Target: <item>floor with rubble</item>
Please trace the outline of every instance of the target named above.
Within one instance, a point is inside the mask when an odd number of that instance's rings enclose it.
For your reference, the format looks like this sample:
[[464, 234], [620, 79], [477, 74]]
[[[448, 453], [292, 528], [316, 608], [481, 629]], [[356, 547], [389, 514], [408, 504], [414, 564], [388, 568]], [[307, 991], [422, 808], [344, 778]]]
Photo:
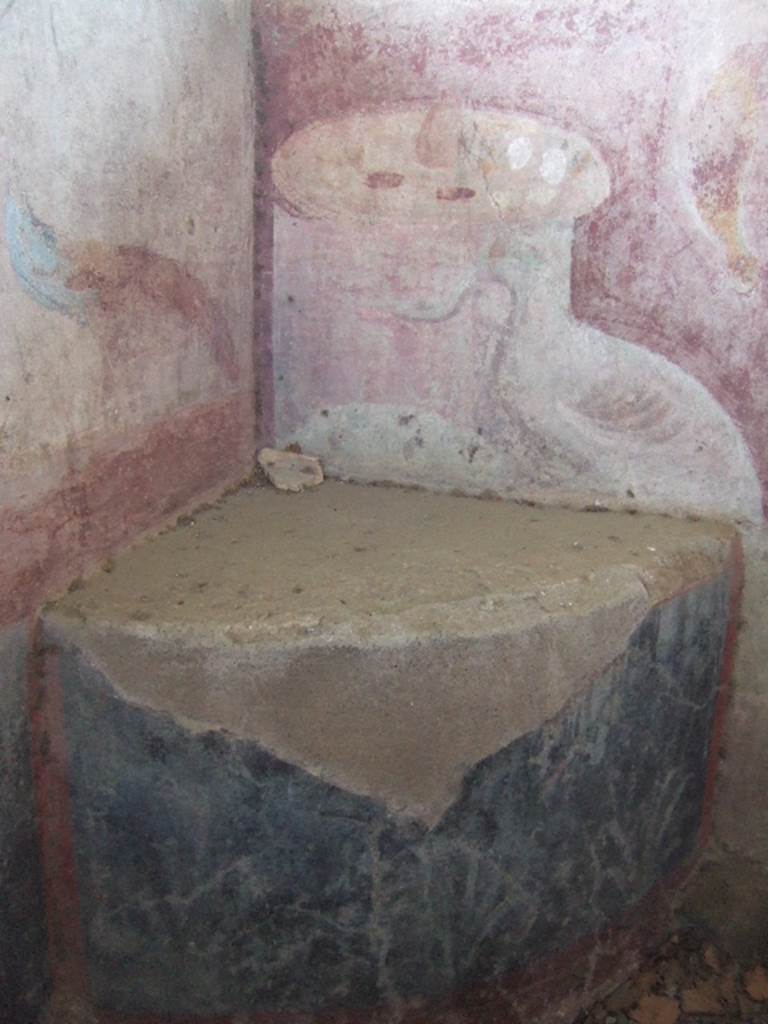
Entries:
[[676, 930], [662, 947], [652, 954], [634, 977], [579, 1017], [577, 1024], [733, 1024], [737, 1023], [768, 1024], [768, 870], [741, 857], [719, 853], [705, 861], [690, 884], [680, 904]]

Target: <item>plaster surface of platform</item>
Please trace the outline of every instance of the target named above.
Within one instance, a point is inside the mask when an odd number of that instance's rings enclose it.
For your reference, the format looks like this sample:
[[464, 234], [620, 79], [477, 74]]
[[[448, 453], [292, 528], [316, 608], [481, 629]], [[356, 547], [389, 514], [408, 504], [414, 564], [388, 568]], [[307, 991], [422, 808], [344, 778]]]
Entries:
[[49, 629], [64, 631], [128, 701], [171, 714], [195, 731], [220, 727], [242, 738], [255, 738], [274, 754], [345, 788], [383, 801], [391, 809], [434, 824], [456, 797], [462, 779], [472, 765], [553, 716], [620, 656], [649, 608], [722, 571], [733, 535], [727, 526], [644, 515], [575, 512], [388, 488], [329, 483], [316, 491], [287, 496], [267, 489], [243, 490], [168, 533], [145, 542], [62, 601], [48, 617]]

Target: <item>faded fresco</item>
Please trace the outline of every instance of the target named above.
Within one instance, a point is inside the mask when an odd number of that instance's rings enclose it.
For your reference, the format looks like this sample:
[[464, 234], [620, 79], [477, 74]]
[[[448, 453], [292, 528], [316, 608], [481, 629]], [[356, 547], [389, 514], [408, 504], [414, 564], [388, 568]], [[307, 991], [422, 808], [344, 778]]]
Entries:
[[765, 265], [765, 215], [761, 213], [758, 192], [765, 181], [768, 165], [768, 150], [765, 139], [765, 105], [768, 98], [768, 44], [768, 40], [759, 45], [744, 44], [733, 49], [726, 58], [698, 83], [689, 116], [690, 126], [687, 135], [688, 183], [702, 226], [721, 247], [730, 272], [738, 279], [745, 292], [759, 286], [761, 266]]
[[0, 6], [0, 616], [0, 623], [20, 619], [49, 588], [62, 586], [89, 564], [201, 492], [247, 472], [253, 449], [252, 223], [243, 211], [251, 208], [254, 141], [248, 35], [250, 12], [248, 0], [220, 0], [188, 4], [143, 3], [111, 3], [109, 19], [95, 0], [27, 0]]
[[[229, 326], [220, 306], [209, 295], [204, 285], [177, 261], [140, 246], [112, 246], [96, 240], [60, 245], [56, 231], [36, 218], [32, 210], [10, 194], [6, 197], [5, 236], [11, 264], [21, 287], [40, 307], [74, 318], [81, 326], [93, 328], [102, 339], [101, 391], [106, 400], [119, 401], [122, 393], [128, 402], [141, 392], [144, 396], [142, 419], [201, 393], [201, 383], [215, 378], [217, 369], [226, 381], [236, 381], [239, 367]], [[144, 318], [150, 320], [177, 316], [183, 329], [178, 345], [164, 344], [162, 336], [146, 337]], [[147, 356], [152, 360], [156, 386], [148, 388]], [[170, 360], [171, 367], [161, 365]]]
[[[277, 438], [300, 443], [340, 475], [537, 498], [623, 500], [663, 509], [706, 511], [761, 522], [766, 424], [758, 412], [766, 374], [747, 380], [742, 369], [766, 322], [758, 188], [765, 176], [763, 47], [741, 41], [751, 5], [727, 29], [716, 3], [688, 18], [655, 3], [579, 5], [562, 13], [538, 4], [458, 4], [437, 26], [426, 23], [426, 2], [366, 16], [354, 2], [310, 4], [285, 0], [275, 5], [271, 65], [280, 100], [272, 114], [274, 226], [273, 356]], [[704, 25], [714, 38], [701, 53]]]

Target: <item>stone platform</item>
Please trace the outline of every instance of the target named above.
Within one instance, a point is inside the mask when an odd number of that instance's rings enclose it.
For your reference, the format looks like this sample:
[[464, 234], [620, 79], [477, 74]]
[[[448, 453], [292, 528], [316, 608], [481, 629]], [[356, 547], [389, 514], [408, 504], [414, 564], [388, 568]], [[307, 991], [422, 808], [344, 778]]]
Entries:
[[41, 699], [49, 703], [48, 730], [59, 735], [60, 760], [46, 770], [67, 774], [76, 890], [50, 897], [68, 904], [83, 986], [106, 1020], [236, 1019], [240, 1021], [565, 1019], [629, 963], [663, 893], [693, 860], [706, 822], [714, 764], [718, 701], [738, 575], [737, 541], [727, 526], [621, 513], [557, 510], [387, 488], [328, 483], [318, 490], [290, 496], [263, 489], [244, 490], [125, 555], [45, 613], [46, 657]]

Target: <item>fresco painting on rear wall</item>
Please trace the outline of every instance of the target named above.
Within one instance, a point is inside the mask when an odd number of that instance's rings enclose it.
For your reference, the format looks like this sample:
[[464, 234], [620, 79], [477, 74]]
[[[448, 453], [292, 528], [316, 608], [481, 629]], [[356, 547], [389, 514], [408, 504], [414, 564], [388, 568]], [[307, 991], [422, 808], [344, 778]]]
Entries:
[[[663, 355], [580, 322], [571, 307], [573, 224], [610, 199], [611, 177], [604, 157], [585, 135], [518, 112], [453, 104], [404, 104], [317, 120], [295, 131], [278, 147], [271, 164], [278, 205], [275, 211], [274, 354], [278, 440], [298, 441], [342, 475], [540, 497], [550, 493], [629, 498], [660, 507], [695, 508], [761, 519], [761, 489], [747, 444], [736, 424], [702, 383]], [[755, 278], [755, 261], [737, 227], [738, 212], [704, 183], [705, 145], [691, 143], [692, 189], [700, 221], [725, 246], [729, 266], [743, 284]], [[753, 95], [737, 85], [714, 85], [725, 94]], [[738, 161], [720, 177], [743, 172]]]
[[768, 163], [768, 141], [763, 130], [768, 89], [768, 46], [745, 45], [740, 46], [701, 83], [690, 112], [687, 142], [688, 181], [698, 216], [704, 229], [721, 247], [729, 269], [745, 291], [752, 291], [759, 283], [760, 271], [768, 252], [760, 252], [760, 238], [765, 243], [767, 222], [758, 195], [765, 180]]

